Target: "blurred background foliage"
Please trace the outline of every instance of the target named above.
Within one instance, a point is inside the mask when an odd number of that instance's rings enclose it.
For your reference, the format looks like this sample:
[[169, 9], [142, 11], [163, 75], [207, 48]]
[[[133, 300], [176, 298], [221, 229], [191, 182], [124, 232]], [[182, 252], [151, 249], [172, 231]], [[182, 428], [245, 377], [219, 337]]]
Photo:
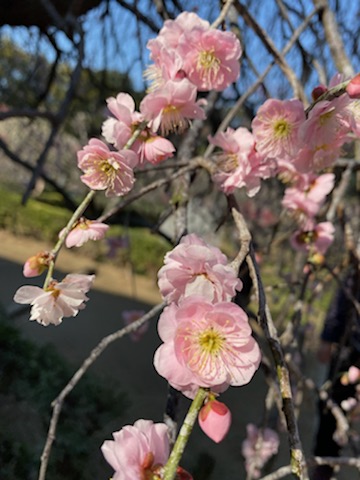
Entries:
[[[0, 462], [1, 478], [8, 480], [33, 480], [37, 478], [39, 461], [50, 418], [49, 406], [54, 399], [73, 375], [73, 368], [50, 346], [38, 346], [22, 337], [7, 318], [2, 308], [0, 314]], [[112, 471], [104, 462], [99, 448], [108, 433], [109, 422], [123, 418], [130, 401], [119, 385], [109, 385], [97, 377], [88, 373], [65, 403], [56, 439], [56, 445], [49, 464], [49, 478], [56, 480], [83, 478], [108, 478]]]

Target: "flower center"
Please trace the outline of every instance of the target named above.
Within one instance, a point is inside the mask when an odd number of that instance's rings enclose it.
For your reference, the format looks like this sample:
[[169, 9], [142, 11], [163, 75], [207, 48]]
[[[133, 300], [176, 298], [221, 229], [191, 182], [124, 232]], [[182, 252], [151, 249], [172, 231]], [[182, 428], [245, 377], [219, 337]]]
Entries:
[[217, 356], [216, 355], [222, 350], [225, 339], [216, 331], [211, 327], [201, 333], [198, 338], [199, 345], [204, 353]]
[[290, 135], [292, 128], [290, 124], [286, 120], [282, 118], [275, 121], [273, 125], [273, 130], [276, 138], [282, 138], [287, 137]]
[[199, 53], [196, 69], [203, 81], [207, 83], [211, 82], [213, 78], [217, 76], [220, 69], [221, 62], [216, 56], [213, 49], [209, 50], [205, 50]]
[[220, 170], [225, 173], [230, 173], [234, 171], [235, 171], [239, 164], [237, 155], [235, 154], [220, 154], [217, 159], [217, 165], [219, 169]]
[[110, 159], [108, 160], [102, 161], [100, 165], [100, 170], [104, 172], [108, 177], [113, 176], [118, 169], [119, 167], [117, 163], [113, 163]]
[[197, 69], [199, 70], [203, 70], [212, 71], [215, 73], [217, 73], [220, 67], [220, 61], [216, 56], [213, 49], [209, 50], [205, 50], [201, 52], [200, 53], [198, 58]]
[[315, 243], [318, 237], [318, 235], [316, 231], [304, 231], [299, 234], [298, 234], [296, 238], [299, 243], [308, 245], [309, 244]]
[[320, 114], [319, 120], [320, 126], [324, 126], [333, 116], [334, 112], [334, 110], [331, 110], [327, 112], [321, 115]]
[[55, 300], [57, 299], [60, 294], [60, 290], [57, 289], [56, 286], [59, 283], [55, 280], [52, 280], [49, 284], [47, 288], [44, 290], [47, 292], [51, 292], [51, 293]]
[[162, 136], [167, 136], [171, 132], [175, 133], [180, 134], [186, 129], [189, 123], [184, 117], [181, 112], [180, 107], [173, 105], [168, 105], [163, 109], [162, 113], [161, 132]]

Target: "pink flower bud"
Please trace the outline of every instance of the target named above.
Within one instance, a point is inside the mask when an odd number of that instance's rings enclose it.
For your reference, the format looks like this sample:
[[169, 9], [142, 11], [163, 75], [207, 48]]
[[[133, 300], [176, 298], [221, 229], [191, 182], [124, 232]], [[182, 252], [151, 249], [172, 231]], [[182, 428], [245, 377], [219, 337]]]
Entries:
[[346, 91], [350, 98], [360, 98], [360, 73], [353, 77], [349, 83], [346, 88]]
[[201, 428], [207, 436], [217, 443], [221, 442], [224, 438], [228, 432], [231, 424], [231, 412], [225, 404], [220, 402], [216, 400], [210, 400], [202, 408], [199, 413], [198, 421]]
[[322, 85], [318, 85], [320, 86], [315, 87], [312, 92], [312, 97], [314, 101], [315, 101], [328, 90], [326, 86]]
[[51, 259], [51, 253], [43, 251], [35, 255], [28, 258], [25, 263], [23, 269], [23, 275], [26, 277], [35, 277], [41, 275], [48, 267], [50, 263]]

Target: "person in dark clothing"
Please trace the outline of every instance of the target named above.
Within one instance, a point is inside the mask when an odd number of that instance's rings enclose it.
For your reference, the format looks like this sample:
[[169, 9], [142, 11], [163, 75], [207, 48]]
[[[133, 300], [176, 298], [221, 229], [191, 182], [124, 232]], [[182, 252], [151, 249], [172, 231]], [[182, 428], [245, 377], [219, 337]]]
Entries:
[[[356, 309], [353, 299], [360, 300], [360, 272], [358, 267], [349, 272], [344, 281], [343, 287], [339, 288], [327, 314], [321, 336], [321, 341], [317, 356], [321, 362], [330, 362], [328, 378], [332, 385], [328, 392], [330, 399], [340, 406], [342, 401], [355, 396], [356, 388], [354, 384], [345, 385], [341, 380], [342, 373], [348, 371], [350, 366], [360, 367], [360, 316]], [[325, 401], [319, 400], [319, 424], [315, 442], [314, 455], [336, 457], [340, 455], [341, 447], [333, 437], [336, 430], [336, 420], [331, 411], [327, 406]], [[316, 467], [311, 478], [315, 480], [328, 480], [332, 478], [333, 467], [326, 465]]]

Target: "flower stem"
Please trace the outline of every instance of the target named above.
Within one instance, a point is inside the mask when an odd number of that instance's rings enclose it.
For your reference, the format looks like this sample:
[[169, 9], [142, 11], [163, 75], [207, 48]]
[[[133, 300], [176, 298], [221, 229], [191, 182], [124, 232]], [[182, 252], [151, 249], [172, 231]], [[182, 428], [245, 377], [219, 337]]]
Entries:
[[176, 477], [176, 471], [185, 448], [190, 436], [193, 427], [198, 416], [198, 414], [205, 400], [209, 393], [208, 389], [203, 388], [199, 388], [186, 416], [168, 461], [165, 466], [163, 480], [174, 480]]
[[50, 263], [44, 284], [43, 289], [47, 288], [52, 278], [54, 268], [56, 259], [59, 252], [68, 234], [77, 220], [81, 217], [93, 198], [96, 192], [94, 190], [90, 190], [73, 214], [51, 252], [52, 259]]

